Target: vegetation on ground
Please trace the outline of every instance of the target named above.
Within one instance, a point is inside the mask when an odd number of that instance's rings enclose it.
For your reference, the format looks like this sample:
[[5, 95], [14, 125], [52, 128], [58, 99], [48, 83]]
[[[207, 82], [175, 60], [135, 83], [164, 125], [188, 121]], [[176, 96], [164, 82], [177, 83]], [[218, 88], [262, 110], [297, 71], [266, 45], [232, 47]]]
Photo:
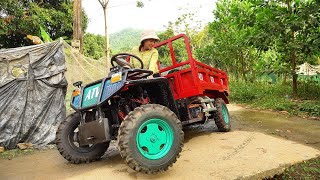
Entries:
[[229, 85], [231, 94], [230, 95], [230, 102], [246, 104], [254, 108], [273, 110], [280, 111], [285, 111], [289, 113], [294, 115], [305, 116], [312, 116], [320, 118], [320, 84], [316, 82], [306, 82], [300, 81], [300, 86], [297, 97], [292, 97], [292, 91], [291, 84], [287, 82], [285, 83], [280, 83], [272, 84], [268, 82], [264, 81], [257, 81], [253, 83], [249, 82], [241, 81], [231, 81]]
[[319, 178], [320, 176], [320, 157], [319, 157], [317, 158], [316, 158], [296, 164], [286, 169], [283, 173], [279, 175], [275, 175], [274, 177], [265, 179], [266, 180], [276, 180], [295, 179], [302, 179], [315, 180]]
[[3, 159], [8, 159], [10, 160], [16, 157], [22, 156], [25, 155], [29, 155], [34, 153], [38, 151], [36, 149], [32, 149], [32, 148], [30, 149], [23, 149], [25, 150], [18, 149], [14, 149], [2, 152], [1, 154], [0, 152], [0, 158]]

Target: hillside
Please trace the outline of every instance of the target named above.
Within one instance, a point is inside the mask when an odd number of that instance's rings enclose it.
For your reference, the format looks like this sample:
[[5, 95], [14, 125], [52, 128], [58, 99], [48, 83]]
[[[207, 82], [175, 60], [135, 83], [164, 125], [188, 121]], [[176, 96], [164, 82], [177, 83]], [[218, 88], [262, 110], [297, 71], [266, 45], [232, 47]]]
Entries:
[[140, 34], [142, 30], [129, 28], [127, 28], [112, 34], [110, 34], [110, 45], [112, 52], [112, 54], [117, 54], [115, 53], [130, 51], [133, 46], [137, 46], [139, 44]]

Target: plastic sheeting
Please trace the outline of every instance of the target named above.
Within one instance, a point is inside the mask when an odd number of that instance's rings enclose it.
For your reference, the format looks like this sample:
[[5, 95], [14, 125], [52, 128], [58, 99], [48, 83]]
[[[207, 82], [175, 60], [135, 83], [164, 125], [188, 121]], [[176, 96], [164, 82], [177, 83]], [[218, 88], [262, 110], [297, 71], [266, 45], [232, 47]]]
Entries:
[[0, 50], [0, 145], [10, 149], [15, 148], [17, 143], [22, 142], [31, 143], [37, 146], [42, 146], [52, 142], [55, 138], [55, 133], [59, 124], [66, 117], [65, 102], [65, 98], [67, 86], [67, 82], [64, 73], [66, 70], [64, 53], [61, 40], [55, 42], [19, 48]]
[[320, 65], [310, 65], [309, 63], [305, 62], [305, 63], [298, 66], [299, 69], [295, 72], [298, 74], [304, 75], [311, 76], [315, 75], [320, 74]]

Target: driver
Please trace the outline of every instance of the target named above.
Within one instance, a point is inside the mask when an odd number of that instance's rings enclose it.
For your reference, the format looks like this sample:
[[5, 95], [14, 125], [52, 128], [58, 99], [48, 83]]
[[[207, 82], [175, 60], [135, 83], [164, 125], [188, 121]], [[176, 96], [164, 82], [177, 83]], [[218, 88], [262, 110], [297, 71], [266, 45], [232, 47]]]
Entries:
[[[131, 51], [132, 54], [137, 56], [142, 60], [144, 65], [144, 69], [147, 69], [153, 71], [153, 76], [156, 77], [160, 77], [159, 72], [158, 65], [157, 67], [158, 55], [159, 57], [157, 49], [153, 48], [153, 45], [160, 40], [155, 31], [151, 30], [146, 30], [141, 33], [140, 46], [138, 46], [134, 47]], [[130, 61], [134, 68], [139, 68], [140, 66], [140, 62], [134, 58], [131, 58], [131, 61]]]

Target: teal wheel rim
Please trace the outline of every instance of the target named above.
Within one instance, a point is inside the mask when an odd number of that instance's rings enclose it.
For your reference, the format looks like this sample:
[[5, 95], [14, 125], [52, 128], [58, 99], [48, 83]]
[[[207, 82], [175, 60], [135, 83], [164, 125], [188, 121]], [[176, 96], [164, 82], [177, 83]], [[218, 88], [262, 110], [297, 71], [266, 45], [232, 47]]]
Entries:
[[145, 121], [139, 128], [136, 137], [136, 141], [137, 147], [139, 151], [142, 155], [144, 157], [151, 160], [156, 160], [161, 158], [165, 156], [170, 150], [172, 146], [174, 138], [173, 131], [170, 125], [162, 119], [161, 119], [156, 118]]
[[223, 119], [226, 124], [229, 124], [229, 114], [227, 108], [225, 104], [223, 104], [222, 107], [222, 113]]

